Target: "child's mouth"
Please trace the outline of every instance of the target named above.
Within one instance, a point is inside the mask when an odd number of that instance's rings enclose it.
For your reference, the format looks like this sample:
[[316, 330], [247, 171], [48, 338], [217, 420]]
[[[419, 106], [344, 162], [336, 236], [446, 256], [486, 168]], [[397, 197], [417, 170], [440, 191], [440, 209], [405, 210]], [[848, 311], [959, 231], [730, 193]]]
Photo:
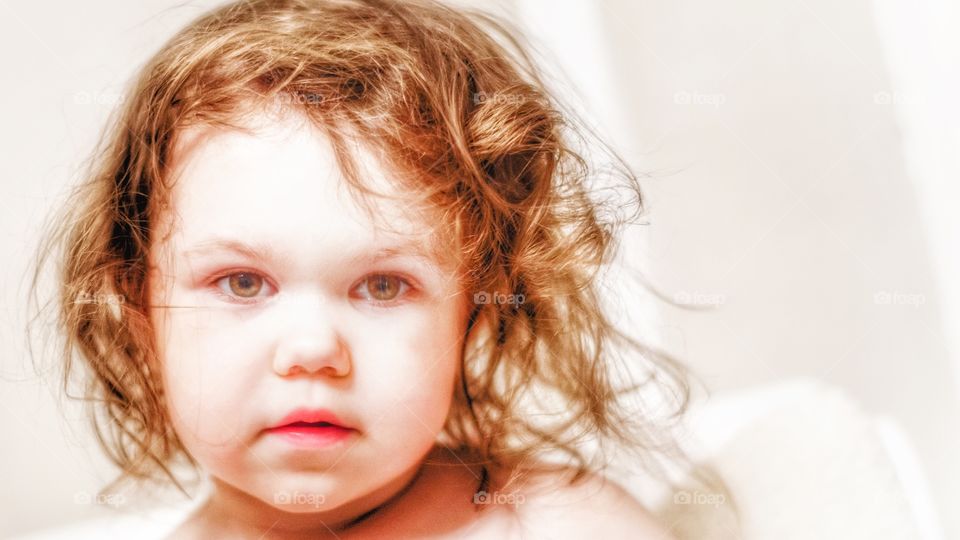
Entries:
[[[342, 441], [356, 434], [358, 430], [335, 423], [335, 417], [327, 411], [313, 411], [300, 409], [285, 417], [281, 424], [267, 430], [268, 433], [278, 436], [285, 442], [299, 447], [318, 448], [326, 447]], [[326, 419], [319, 420], [320, 416]]]
[[287, 425], [282, 427], [289, 427], [293, 426], [302, 427], [341, 427], [334, 424], [327, 422], [309, 422], [299, 421]]
[[296, 422], [282, 426], [272, 428], [267, 432], [281, 437], [284, 441], [296, 446], [309, 447], [325, 447], [344, 440], [353, 435], [356, 430], [324, 422]]

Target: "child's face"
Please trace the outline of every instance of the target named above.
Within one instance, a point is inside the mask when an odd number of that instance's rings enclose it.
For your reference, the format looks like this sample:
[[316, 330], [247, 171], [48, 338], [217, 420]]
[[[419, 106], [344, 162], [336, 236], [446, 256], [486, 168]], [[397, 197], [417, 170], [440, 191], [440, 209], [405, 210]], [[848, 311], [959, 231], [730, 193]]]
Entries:
[[[254, 134], [222, 130], [186, 130], [174, 152], [172, 173], [178, 178], [171, 201], [172, 209], [157, 231], [158, 244], [152, 250], [151, 296], [153, 309], [167, 403], [177, 433], [191, 454], [215, 479], [289, 512], [329, 510], [388, 488], [413, 471], [435, 442], [449, 412], [468, 309], [451, 261], [437, 260], [427, 249], [428, 224], [398, 201], [378, 200], [379, 212], [392, 231], [379, 230], [354, 201], [343, 182], [327, 138], [296, 113], [275, 116], [262, 113], [251, 120]], [[290, 420], [287, 415], [298, 409], [328, 409], [352, 430], [301, 428], [267, 431]], [[358, 155], [366, 181], [381, 190], [390, 186], [389, 177], [367, 153]]]

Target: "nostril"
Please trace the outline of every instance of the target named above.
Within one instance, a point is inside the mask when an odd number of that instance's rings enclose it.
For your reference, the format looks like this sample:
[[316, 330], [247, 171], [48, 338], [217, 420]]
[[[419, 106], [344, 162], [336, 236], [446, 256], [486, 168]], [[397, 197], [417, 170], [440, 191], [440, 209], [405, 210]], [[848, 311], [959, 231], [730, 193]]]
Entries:
[[342, 341], [338, 339], [334, 342], [328, 343], [312, 342], [305, 339], [297, 340], [285, 340], [279, 346], [272, 361], [273, 372], [282, 377], [300, 377], [310, 375], [320, 375], [339, 378], [349, 374], [351, 367], [349, 355]]

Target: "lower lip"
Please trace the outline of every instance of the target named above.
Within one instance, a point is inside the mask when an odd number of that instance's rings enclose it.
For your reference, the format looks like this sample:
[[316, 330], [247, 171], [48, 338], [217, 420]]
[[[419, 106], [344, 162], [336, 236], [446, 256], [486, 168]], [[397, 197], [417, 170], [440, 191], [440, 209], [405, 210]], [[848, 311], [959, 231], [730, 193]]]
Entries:
[[284, 426], [270, 429], [269, 433], [274, 434], [289, 444], [300, 447], [311, 448], [321, 448], [330, 446], [348, 439], [356, 430], [337, 426], [314, 427], [294, 426]]

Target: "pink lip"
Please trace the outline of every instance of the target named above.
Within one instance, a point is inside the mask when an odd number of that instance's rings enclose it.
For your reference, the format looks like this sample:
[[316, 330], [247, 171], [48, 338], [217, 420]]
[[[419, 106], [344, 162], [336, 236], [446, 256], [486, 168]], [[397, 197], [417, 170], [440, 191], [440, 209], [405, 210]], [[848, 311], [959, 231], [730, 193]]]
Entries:
[[269, 428], [267, 432], [276, 435], [292, 445], [315, 448], [328, 446], [346, 439], [358, 431], [346, 425], [333, 413], [324, 409], [297, 409], [285, 416], [276, 426]]
[[348, 429], [352, 429], [342, 421], [332, 412], [326, 409], [319, 409], [299, 408], [292, 411], [280, 420], [275, 427], [281, 427], [298, 422], [311, 423], [317, 423], [324, 422]]

